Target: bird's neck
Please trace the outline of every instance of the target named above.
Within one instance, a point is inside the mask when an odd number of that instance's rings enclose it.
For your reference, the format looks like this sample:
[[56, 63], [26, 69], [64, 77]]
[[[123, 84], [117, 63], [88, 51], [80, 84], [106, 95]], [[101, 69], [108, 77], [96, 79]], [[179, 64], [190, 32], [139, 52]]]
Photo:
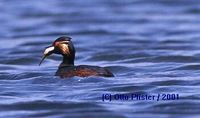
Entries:
[[63, 55], [63, 60], [59, 67], [68, 66], [74, 66], [74, 58], [67, 55]]

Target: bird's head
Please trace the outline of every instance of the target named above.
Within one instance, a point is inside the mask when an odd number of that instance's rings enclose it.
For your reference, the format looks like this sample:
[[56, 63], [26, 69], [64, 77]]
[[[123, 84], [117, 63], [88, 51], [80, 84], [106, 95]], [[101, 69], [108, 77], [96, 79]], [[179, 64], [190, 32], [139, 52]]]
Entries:
[[59, 54], [64, 56], [66, 60], [63, 61], [69, 61], [67, 62], [73, 61], [74, 63], [75, 53], [75, 49], [70, 37], [60, 37], [56, 39], [51, 46], [46, 47], [43, 54], [43, 57], [39, 65], [41, 65], [41, 64], [45, 58], [49, 56], [54, 53], [55, 54]]

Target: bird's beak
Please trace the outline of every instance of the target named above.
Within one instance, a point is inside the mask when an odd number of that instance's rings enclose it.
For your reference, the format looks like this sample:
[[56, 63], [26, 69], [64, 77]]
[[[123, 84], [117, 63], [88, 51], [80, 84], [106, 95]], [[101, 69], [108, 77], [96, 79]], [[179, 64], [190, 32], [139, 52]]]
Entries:
[[45, 58], [52, 54], [54, 50], [54, 47], [52, 46], [50, 46], [46, 48], [44, 52], [44, 54], [41, 61], [40, 60], [39, 66], [40, 66], [42, 62], [43, 62]]
[[42, 59], [39, 64], [40, 67], [41, 64], [47, 56], [48, 55], [44, 55], [42, 58]]

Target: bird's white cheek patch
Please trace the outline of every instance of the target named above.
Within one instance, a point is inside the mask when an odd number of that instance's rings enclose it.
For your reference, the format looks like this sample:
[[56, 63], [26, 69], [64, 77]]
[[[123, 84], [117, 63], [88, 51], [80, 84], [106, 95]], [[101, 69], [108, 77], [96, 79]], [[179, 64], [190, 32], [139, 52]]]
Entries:
[[50, 47], [46, 49], [45, 48], [44, 55], [45, 55], [54, 50], [54, 49], [53, 45], [52, 47]]

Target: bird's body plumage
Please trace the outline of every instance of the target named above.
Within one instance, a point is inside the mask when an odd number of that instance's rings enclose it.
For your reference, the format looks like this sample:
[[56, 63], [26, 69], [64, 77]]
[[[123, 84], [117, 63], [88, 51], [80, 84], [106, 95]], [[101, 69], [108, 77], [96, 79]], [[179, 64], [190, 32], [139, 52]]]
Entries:
[[103, 67], [95, 66], [84, 65], [80, 65], [78, 66], [65, 66], [59, 67], [56, 73], [56, 76], [65, 77], [70, 77], [77, 76], [81, 77], [96, 76], [110, 77], [114, 77], [114, 75], [110, 72], [109, 71], [109, 70]]

